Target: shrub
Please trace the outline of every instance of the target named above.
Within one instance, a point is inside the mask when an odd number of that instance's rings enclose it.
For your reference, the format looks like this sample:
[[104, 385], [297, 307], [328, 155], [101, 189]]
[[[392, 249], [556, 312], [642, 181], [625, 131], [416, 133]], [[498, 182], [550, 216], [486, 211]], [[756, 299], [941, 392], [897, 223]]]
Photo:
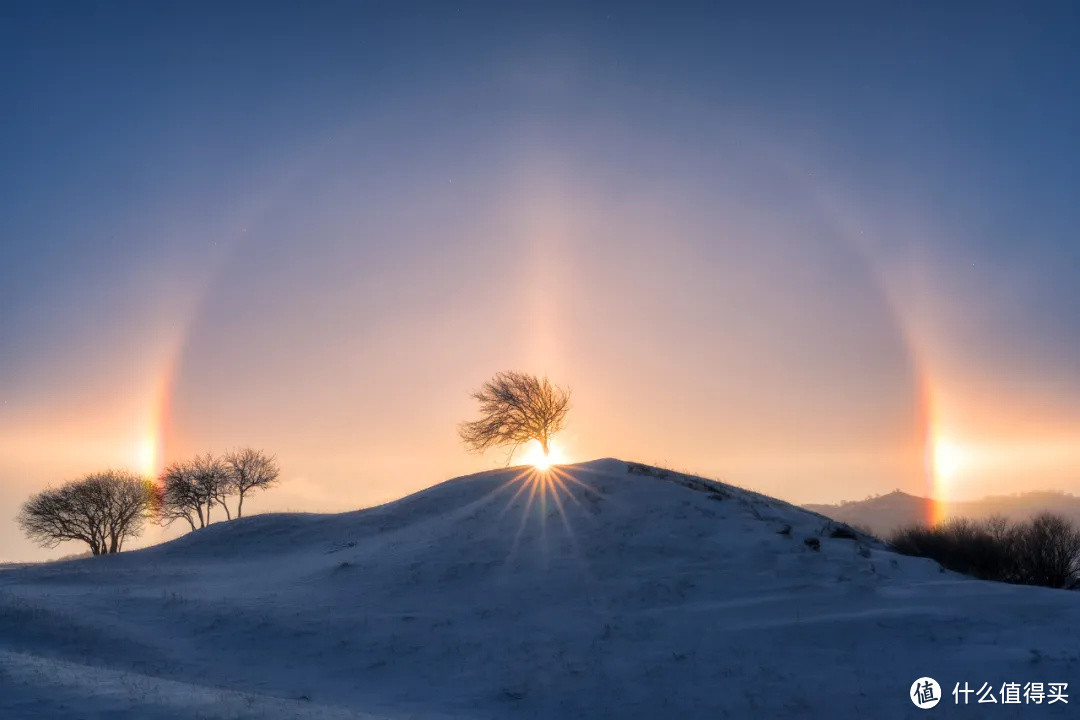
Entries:
[[1020, 562], [1018, 567], [1019, 583], [1071, 588], [1076, 587], [1080, 574], [1080, 531], [1067, 520], [1049, 513], [1042, 513], [1018, 528], [1015, 540], [1016, 556]]
[[913, 526], [898, 530], [891, 539], [891, 546], [902, 554], [932, 558], [945, 568], [984, 579], [1005, 582], [1061, 588], [1074, 588], [1080, 576], [1080, 531], [1063, 518], [1046, 513], [1027, 521], [1011, 523], [1004, 518], [996, 517], [981, 521], [959, 518], [934, 527]]

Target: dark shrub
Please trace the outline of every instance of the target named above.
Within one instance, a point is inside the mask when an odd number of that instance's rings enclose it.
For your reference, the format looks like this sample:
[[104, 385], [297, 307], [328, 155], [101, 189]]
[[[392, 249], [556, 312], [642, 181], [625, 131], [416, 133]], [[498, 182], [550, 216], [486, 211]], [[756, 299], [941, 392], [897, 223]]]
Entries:
[[857, 540], [857, 536], [855, 532], [852, 528], [842, 525], [838, 525], [832, 529], [829, 536], [836, 539], [844, 539]]
[[1080, 577], [1080, 531], [1064, 518], [1047, 513], [1043, 513], [1017, 528], [1015, 540], [1018, 581], [1027, 584], [1072, 588]]
[[1073, 588], [1080, 577], [1080, 532], [1065, 519], [1049, 514], [1043, 514], [1025, 522], [1012, 523], [998, 516], [981, 522], [959, 518], [934, 527], [912, 526], [896, 532], [891, 541], [893, 548], [904, 554], [934, 559], [945, 568], [984, 579], [1059, 588]]

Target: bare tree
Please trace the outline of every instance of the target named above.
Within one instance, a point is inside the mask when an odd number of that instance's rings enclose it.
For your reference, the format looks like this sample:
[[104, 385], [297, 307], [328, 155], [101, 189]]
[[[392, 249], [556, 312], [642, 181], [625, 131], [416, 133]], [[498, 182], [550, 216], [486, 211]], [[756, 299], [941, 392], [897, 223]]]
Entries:
[[274, 457], [266, 455], [263, 451], [250, 448], [232, 450], [224, 456], [223, 461], [229, 477], [229, 489], [238, 495], [237, 513], [236, 517], [242, 517], [242, 508], [245, 496], [248, 491], [271, 487], [277, 482], [279, 475], [279, 468]]
[[229, 473], [225, 463], [210, 452], [196, 456], [191, 462], [192, 473], [195, 485], [206, 502], [206, 525], [210, 524], [210, 514], [212, 506], [216, 503], [222, 507], [228, 520], [232, 520], [227, 501], [228, 496], [232, 493]]
[[159, 478], [155, 510], [160, 523], [166, 526], [181, 518], [188, 522], [192, 530], [205, 526], [205, 517], [203, 511], [204, 503], [193, 480], [193, 475], [190, 470], [190, 462], [175, 462], [166, 467]]
[[510, 457], [520, 444], [536, 439], [547, 456], [551, 437], [562, 428], [569, 409], [570, 391], [550, 383], [548, 379], [512, 371], [498, 373], [471, 396], [480, 403], [480, 419], [460, 424], [459, 433], [463, 441], [472, 451], [482, 452], [492, 447], [511, 445]]
[[20, 511], [17, 520], [27, 536], [45, 547], [54, 547], [64, 541], [75, 540], [87, 543], [93, 555], [120, 552], [125, 539], [139, 535], [152, 508], [154, 498], [153, 483], [129, 472], [110, 470], [104, 472], [91, 474], [57, 488], [44, 490], [26, 501]]
[[178, 519], [186, 519], [192, 530], [210, 525], [212, 507], [216, 502], [225, 508], [226, 516], [231, 517], [225, 500], [229, 492], [229, 477], [225, 465], [208, 452], [191, 460], [170, 464], [161, 475], [157, 493], [157, 513], [160, 521], [167, 526]]

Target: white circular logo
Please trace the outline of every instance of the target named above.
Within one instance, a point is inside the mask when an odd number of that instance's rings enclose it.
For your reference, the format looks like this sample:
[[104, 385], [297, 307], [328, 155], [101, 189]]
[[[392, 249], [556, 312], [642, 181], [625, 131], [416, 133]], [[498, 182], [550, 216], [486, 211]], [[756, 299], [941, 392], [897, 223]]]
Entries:
[[929, 677], [921, 677], [912, 684], [909, 697], [916, 706], [922, 709], [927, 709], [932, 708], [938, 704], [941, 698], [941, 688], [937, 681]]

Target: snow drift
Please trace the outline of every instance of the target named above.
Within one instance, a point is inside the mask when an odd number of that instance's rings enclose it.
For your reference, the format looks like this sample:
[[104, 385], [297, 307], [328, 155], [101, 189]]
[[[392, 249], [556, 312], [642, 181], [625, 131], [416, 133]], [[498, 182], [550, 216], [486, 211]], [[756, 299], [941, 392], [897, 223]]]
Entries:
[[[0, 716], [7, 718], [127, 717], [134, 718], [682, 717], [906, 717], [921, 712], [908, 700], [909, 685], [920, 676], [936, 677], [947, 695], [935, 713], [962, 713], [949, 694], [954, 683], [1069, 682], [1080, 660], [1073, 631], [1080, 619], [1080, 595], [982, 582], [944, 572], [932, 561], [895, 555], [877, 542], [817, 514], [724, 484], [611, 459], [567, 466], [543, 477], [519, 467], [454, 479], [385, 506], [336, 515], [274, 514], [221, 523], [160, 546], [115, 556], [0, 570]], [[1055, 716], [1070, 706], [1038, 707], [1039, 716]], [[998, 705], [998, 716], [1033, 709]]]

